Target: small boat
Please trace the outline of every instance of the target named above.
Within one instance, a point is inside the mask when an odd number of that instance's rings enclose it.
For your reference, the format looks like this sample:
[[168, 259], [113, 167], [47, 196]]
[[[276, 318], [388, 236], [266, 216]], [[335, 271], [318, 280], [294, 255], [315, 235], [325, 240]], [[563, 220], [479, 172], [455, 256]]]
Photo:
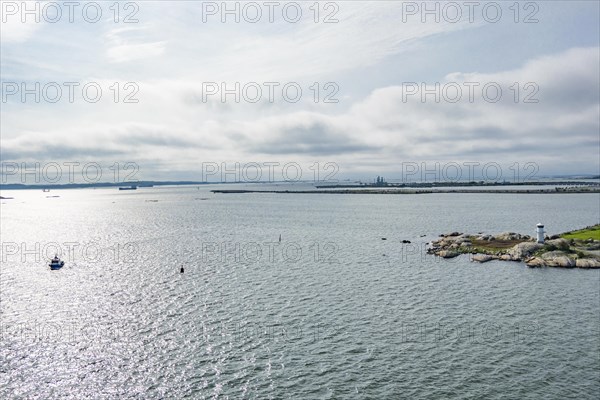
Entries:
[[126, 187], [119, 187], [119, 190], [137, 190], [137, 186], [133, 185], [132, 186]]
[[50, 192], [50, 189], [45, 188], [44, 187], [43, 192]]
[[51, 270], [56, 270], [61, 268], [64, 266], [65, 262], [61, 260], [60, 259], [57, 254], [51, 261], [49, 265]]

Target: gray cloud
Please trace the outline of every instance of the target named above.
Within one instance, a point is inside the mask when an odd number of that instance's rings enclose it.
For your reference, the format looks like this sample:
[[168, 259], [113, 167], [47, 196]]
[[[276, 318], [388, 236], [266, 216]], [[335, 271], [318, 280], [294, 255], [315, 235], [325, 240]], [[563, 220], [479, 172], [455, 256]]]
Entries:
[[356, 153], [375, 152], [379, 150], [379, 147], [361, 143], [336, 130], [327, 124], [320, 122], [313, 122], [308, 125], [303, 124], [299, 126], [285, 127], [280, 130], [275, 137], [256, 143], [250, 137], [247, 142], [248, 147], [245, 151], [274, 155], [280, 154], [289, 155], [302, 154], [316, 156], [330, 156], [348, 153]]

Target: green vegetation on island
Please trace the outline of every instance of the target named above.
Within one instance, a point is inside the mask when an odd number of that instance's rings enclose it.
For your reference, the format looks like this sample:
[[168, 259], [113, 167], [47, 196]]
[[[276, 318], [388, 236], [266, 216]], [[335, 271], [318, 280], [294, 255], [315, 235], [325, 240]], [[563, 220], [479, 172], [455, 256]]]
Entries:
[[559, 235], [563, 238], [568, 239], [583, 240], [587, 240], [591, 239], [593, 240], [600, 241], [600, 224], [591, 226], [584, 229], [568, 232]]

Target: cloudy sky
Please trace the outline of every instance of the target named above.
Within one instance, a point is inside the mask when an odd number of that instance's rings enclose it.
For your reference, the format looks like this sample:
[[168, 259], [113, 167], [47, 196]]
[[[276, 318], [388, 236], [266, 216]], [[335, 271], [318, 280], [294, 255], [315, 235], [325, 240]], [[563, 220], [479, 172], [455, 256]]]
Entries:
[[[439, 15], [423, 13], [422, 2], [379, 1], [326, 2], [301, 1], [300, 15], [295, 3], [281, 2], [271, 8], [262, 2], [227, 2], [231, 14], [223, 14], [222, 2], [180, 1], [120, 2], [117, 13], [113, 2], [81, 3], [72, 10], [61, 2], [51, 5], [27, 3], [33, 14], [25, 14], [20, 2], [1, 1], [1, 152], [2, 162], [97, 162], [103, 165], [130, 162], [139, 163], [141, 179], [198, 179], [202, 163], [296, 162], [302, 165], [332, 162], [339, 165], [339, 177], [358, 178], [384, 174], [392, 180], [406, 163], [495, 162], [505, 167], [532, 162], [539, 166], [539, 175], [599, 173], [600, 131], [599, 3], [566, 1], [512, 2], [480, 2], [473, 10], [463, 3], [429, 2], [430, 9], [438, 7]], [[231, 91], [222, 98], [222, 88]]]

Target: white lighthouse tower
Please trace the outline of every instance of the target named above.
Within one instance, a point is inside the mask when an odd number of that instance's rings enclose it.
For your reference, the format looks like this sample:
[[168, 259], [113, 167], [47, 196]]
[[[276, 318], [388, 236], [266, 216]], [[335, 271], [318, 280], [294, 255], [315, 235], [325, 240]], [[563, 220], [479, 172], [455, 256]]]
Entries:
[[537, 242], [543, 244], [544, 242], [544, 235], [545, 231], [544, 230], [544, 226], [542, 223], [538, 223], [536, 232], [537, 234]]

